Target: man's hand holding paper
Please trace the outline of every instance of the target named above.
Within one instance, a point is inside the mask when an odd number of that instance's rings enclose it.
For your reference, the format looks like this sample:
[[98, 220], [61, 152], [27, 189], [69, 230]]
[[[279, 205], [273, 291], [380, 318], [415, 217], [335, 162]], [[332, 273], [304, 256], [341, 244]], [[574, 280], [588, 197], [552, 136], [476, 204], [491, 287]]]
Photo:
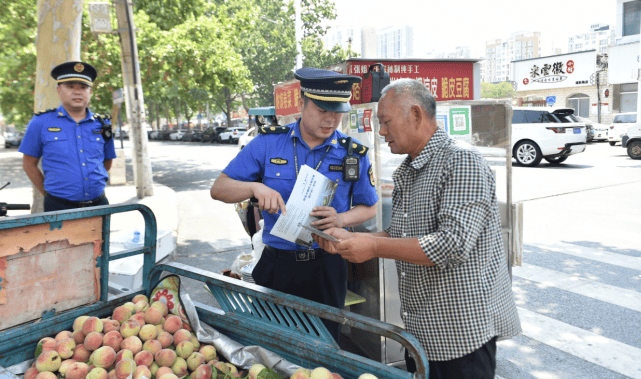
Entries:
[[375, 253], [376, 249], [376, 237], [367, 233], [352, 233], [340, 228], [332, 228], [324, 231], [324, 232], [341, 241], [339, 242], [332, 242], [313, 234], [314, 240], [318, 243], [320, 248], [332, 254], [339, 254], [348, 261], [355, 263], [361, 263], [376, 257]]

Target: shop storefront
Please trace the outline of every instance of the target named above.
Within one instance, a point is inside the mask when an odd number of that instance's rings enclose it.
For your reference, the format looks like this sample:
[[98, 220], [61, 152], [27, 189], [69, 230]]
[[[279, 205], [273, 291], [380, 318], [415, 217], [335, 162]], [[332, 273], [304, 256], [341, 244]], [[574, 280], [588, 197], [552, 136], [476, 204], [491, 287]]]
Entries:
[[613, 90], [608, 86], [607, 71], [598, 72], [596, 63], [597, 55], [595, 50], [551, 56], [512, 62], [511, 67], [511, 75], [515, 84], [516, 97], [519, 105], [527, 106], [531, 104], [544, 105], [560, 108], [573, 108], [577, 115], [599, 122], [599, 113], [601, 123], [608, 123], [613, 119], [610, 94]]
[[609, 49], [609, 71], [610, 69], [609, 81], [613, 89], [613, 111], [616, 113], [633, 112], [637, 112], [638, 81], [639, 49], [639, 43], [633, 43], [624, 45], [612, 46]]

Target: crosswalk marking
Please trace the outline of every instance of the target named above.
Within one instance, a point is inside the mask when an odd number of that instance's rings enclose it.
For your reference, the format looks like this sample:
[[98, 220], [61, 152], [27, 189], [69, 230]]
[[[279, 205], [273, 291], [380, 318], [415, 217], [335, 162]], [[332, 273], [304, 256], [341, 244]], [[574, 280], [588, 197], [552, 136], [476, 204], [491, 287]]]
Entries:
[[572, 276], [565, 273], [552, 270], [541, 267], [523, 263], [523, 267], [513, 267], [513, 275], [521, 278], [540, 283], [544, 286], [553, 287], [594, 299], [641, 312], [641, 293], [631, 290], [625, 289], [591, 280]]
[[535, 247], [549, 250], [565, 254], [588, 259], [604, 263], [641, 271], [641, 258], [624, 255], [590, 248], [576, 245], [559, 242], [538, 242], [529, 246], [535, 246]]
[[641, 379], [641, 349], [608, 338], [556, 320], [522, 308], [518, 307], [519, 314], [523, 330], [523, 335], [590, 362], [635, 379]]

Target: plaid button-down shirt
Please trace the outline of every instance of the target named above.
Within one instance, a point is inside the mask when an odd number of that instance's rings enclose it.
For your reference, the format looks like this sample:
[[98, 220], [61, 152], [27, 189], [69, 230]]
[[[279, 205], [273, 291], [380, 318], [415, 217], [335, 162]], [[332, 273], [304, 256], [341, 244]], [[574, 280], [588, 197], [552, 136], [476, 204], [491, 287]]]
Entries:
[[480, 154], [457, 146], [440, 127], [414, 161], [409, 156], [393, 174], [394, 184], [392, 218], [390, 226], [386, 231], [392, 238], [417, 238], [425, 254], [436, 266], [424, 266], [400, 261], [396, 261], [401, 303], [401, 315], [407, 330], [421, 342], [430, 360], [443, 361], [461, 357], [477, 349], [495, 336], [516, 336], [522, 331], [513, 296], [501, 234], [501, 226], [495, 191], [495, 181], [488, 164]]

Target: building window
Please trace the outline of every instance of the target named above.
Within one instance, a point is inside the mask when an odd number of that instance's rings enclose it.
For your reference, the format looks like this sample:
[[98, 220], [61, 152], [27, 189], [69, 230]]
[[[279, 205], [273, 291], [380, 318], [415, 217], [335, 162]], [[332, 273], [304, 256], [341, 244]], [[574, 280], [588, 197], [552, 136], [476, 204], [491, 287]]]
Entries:
[[636, 35], [640, 33], [639, 25], [640, 26], [641, 1], [631, 1], [623, 4], [624, 8], [623, 21], [623, 36]]
[[568, 106], [574, 109], [576, 115], [582, 117], [589, 117], [589, 97], [584, 94], [576, 94], [568, 98]]
[[621, 84], [620, 91], [621, 91], [620, 98], [621, 102], [620, 111], [621, 113], [628, 112], [637, 112], [637, 99], [638, 93], [637, 89], [638, 87], [638, 83], [631, 83], [629, 84]]

